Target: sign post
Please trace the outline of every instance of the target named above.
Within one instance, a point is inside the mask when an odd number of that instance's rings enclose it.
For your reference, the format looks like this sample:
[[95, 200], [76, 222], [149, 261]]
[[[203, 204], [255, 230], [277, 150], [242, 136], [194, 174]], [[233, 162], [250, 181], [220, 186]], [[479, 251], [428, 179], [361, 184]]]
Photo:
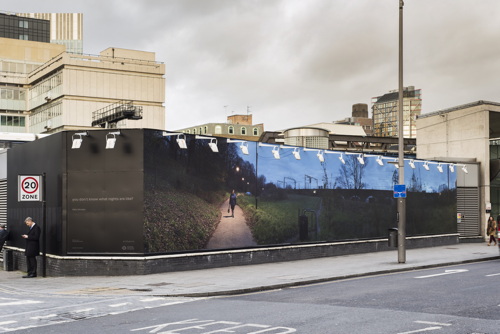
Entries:
[[45, 182], [46, 174], [44, 173], [41, 175], [18, 175], [18, 201], [37, 201], [42, 202], [42, 233], [43, 237], [42, 252], [42, 265], [43, 277], [46, 277], [46, 244], [47, 240], [46, 235], [46, 217]]
[[396, 198], [405, 198], [407, 197], [406, 188], [405, 184], [397, 184], [395, 185], [394, 186], [394, 190], [393, 197]]
[[42, 194], [41, 187], [42, 189], [41, 181], [42, 175], [19, 175], [18, 178], [19, 182], [18, 201], [42, 201]]

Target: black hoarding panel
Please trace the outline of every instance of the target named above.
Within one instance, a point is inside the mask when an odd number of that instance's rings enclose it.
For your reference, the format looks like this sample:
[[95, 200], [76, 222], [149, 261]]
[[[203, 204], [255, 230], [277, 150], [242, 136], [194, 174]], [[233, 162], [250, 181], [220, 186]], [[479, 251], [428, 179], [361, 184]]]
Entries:
[[91, 253], [116, 254], [144, 253], [143, 236], [143, 227], [144, 223], [143, 214], [143, 130], [121, 130], [117, 136], [114, 149], [106, 149], [106, 141], [111, 131], [105, 131], [91, 131], [89, 137], [84, 137], [81, 148], [68, 151], [67, 188], [66, 202], [67, 206], [67, 254], [87, 254]]
[[62, 182], [62, 177], [64, 169], [64, 146], [65, 134], [59, 133], [44, 138], [18, 145], [8, 150], [7, 157], [7, 222], [11, 240], [9, 244], [16, 247], [25, 248], [25, 240], [20, 237], [28, 230], [23, 220], [28, 216], [32, 217], [36, 223], [43, 227], [43, 218], [42, 203], [32, 201], [18, 202], [18, 175], [41, 175], [46, 172], [46, 201], [47, 213], [45, 231], [46, 229], [47, 253], [62, 255], [62, 242], [63, 237], [62, 224], [62, 199], [63, 195]]

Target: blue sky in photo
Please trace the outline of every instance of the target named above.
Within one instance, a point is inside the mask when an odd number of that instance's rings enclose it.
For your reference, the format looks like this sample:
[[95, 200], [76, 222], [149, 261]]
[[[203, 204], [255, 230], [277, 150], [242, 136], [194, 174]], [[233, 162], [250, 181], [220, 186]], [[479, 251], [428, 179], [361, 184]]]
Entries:
[[[265, 175], [267, 183], [273, 183], [279, 187], [288, 186], [295, 187], [299, 189], [313, 189], [322, 187], [327, 179], [328, 188], [333, 188], [336, 179], [340, 174], [342, 163], [339, 158], [341, 154], [345, 160], [357, 158], [358, 154], [324, 150], [324, 163], [320, 162], [317, 155], [319, 150], [306, 150], [300, 148], [300, 160], [295, 159], [292, 147], [281, 147], [279, 151], [280, 159], [275, 159], [272, 150], [274, 145], [257, 147], [257, 143], [249, 142], [249, 155], [245, 155], [238, 151], [241, 158], [254, 164], [258, 161], [257, 171], [259, 175]], [[425, 161], [415, 159], [415, 169], [410, 168], [409, 159], [405, 159], [405, 183], [408, 189], [414, 176], [424, 192], [439, 192], [443, 187], [454, 189], [456, 185], [456, 174], [463, 172], [457, 167], [453, 173], [449, 169], [449, 164], [443, 163], [442, 174], [437, 168], [439, 162], [429, 161], [429, 170], [424, 169], [423, 165]], [[376, 162], [377, 156], [368, 155], [364, 157], [365, 162], [362, 181], [365, 185], [364, 189], [385, 190], [393, 190], [393, 179], [397, 180], [397, 170], [394, 164], [387, 163], [396, 159], [392, 157], [383, 157], [383, 167]], [[355, 159], [356, 164], [360, 163]]]

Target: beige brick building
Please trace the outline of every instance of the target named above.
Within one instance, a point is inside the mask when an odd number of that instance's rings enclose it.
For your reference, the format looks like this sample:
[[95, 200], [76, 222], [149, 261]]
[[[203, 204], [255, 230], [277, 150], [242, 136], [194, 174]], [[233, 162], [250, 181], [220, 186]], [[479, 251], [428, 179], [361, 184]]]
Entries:
[[124, 120], [117, 123], [117, 128], [142, 128], [165, 129], [165, 65], [155, 60], [155, 53], [115, 48], [109, 48], [96, 55], [87, 55], [66, 53], [64, 45], [0, 38], [0, 132], [18, 132], [49, 133], [71, 129], [90, 128], [92, 123], [92, 113], [107, 106], [123, 100], [129, 101], [142, 108], [143, 118], [139, 120]]

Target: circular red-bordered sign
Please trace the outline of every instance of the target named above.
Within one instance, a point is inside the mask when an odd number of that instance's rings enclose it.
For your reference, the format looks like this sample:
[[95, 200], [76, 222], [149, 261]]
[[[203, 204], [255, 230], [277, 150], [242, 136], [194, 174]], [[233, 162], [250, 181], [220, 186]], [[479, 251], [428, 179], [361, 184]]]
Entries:
[[32, 177], [27, 177], [22, 180], [21, 185], [22, 191], [29, 194], [35, 193], [38, 189], [39, 188], [39, 184], [38, 180]]

